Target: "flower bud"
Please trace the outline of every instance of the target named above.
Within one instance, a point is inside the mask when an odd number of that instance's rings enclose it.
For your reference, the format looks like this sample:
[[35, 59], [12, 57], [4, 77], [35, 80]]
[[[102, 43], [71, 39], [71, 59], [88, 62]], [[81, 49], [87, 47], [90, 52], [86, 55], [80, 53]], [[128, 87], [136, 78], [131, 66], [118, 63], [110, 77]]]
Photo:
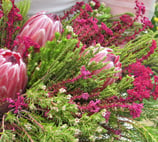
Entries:
[[8, 109], [8, 104], [6, 101], [7, 98], [15, 99], [18, 97], [18, 93], [23, 93], [24, 90], [27, 83], [27, 77], [26, 66], [22, 59], [22, 58], [19, 53], [14, 52], [9, 50], [1, 49], [0, 50], [0, 113], [3, 113], [7, 111]]
[[[106, 78], [105, 82], [104, 83], [104, 87], [105, 87], [113, 83], [119, 78], [121, 77], [121, 73], [122, 69], [121, 70], [121, 65], [120, 60], [119, 62], [120, 57], [115, 55], [111, 52], [113, 52], [113, 50], [109, 48], [100, 47], [100, 51], [92, 58], [91, 57], [90, 63], [93, 62], [99, 63], [97, 62], [108, 63], [100, 69], [94, 71], [93, 74], [97, 75], [98, 74], [102, 71], [105, 70], [107, 70], [111, 68], [114, 68], [114, 71], [119, 71], [116, 73], [114, 73], [114, 77], [117, 77], [115, 78]], [[95, 48], [94, 51], [95, 52], [99, 49], [97, 48]]]
[[[37, 43], [40, 47], [44, 46], [47, 41], [52, 41], [55, 36], [56, 31], [57, 32], [61, 33], [62, 31], [62, 25], [57, 15], [51, 14], [45, 14], [47, 13], [43, 11], [34, 15], [29, 19], [28, 20], [24, 25], [22, 29], [16, 39], [18, 41], [19, 38], [29, 37], [33, 42]], [[26, 50], [25, 48], [26, 48], [24, 44], [22, 45], [20, 44], [17, 49], [17, 53], [18, 51], [22, 56]]]

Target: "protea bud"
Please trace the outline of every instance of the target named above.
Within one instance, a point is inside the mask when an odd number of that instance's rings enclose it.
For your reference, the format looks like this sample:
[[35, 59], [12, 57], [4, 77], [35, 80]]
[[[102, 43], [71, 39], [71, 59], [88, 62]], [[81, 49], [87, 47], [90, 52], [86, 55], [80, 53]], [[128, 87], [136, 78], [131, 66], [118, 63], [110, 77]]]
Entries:
[[16, 99], [19, 96], [16, 94], [21, 93], [24, 91], [27, 81], [26, 65], [25, 64], [22, 60], [22, 58], [19, 53], [14, 52], [9, 50], [1, 49], [0, 50], [0, 113], [3, 113], [8, 110], [8, 105], [6, 101], [4, 101], [8, 98]]
[[[97, 75], [98, 74], [102, 71], [105, 70], [112, 68], [114, 68], [114, 71], [118, 71], [116, 74], [115, 72], [112, 78], [106, 78], [106, 80], [105, 80], [103, 88], [104, 88], [109, 85], [113, 83], [117, 80], [119, 79], [117, 78], [121, 78], [122, 71], [121, 66], [120, 60], [119, 62], [120, 57], [115, 55], [111, 52], [113, 52], [113, 50], [109, 48], [100, 47], [99, 51], [100, 50], [92, 59], [91, 57], [90, 63], [93, 62], [99, 63], [97, 62], [108, 63], [105, 66], [100, 69], [94, 71], [93, 74]], [[94, 51], [95, 52], [99, 49], [97, 48], [95, 48]]]
[[[29, 37], [33, 42], [37, 43], [40, 47], [44, 46], [47, 41], [52, 41], [55, 36], [55, 32], [57, 32], [61, 33], [62, 31], [62, 25], [60, 21], [58, 16], [53, 14], [46, 14], [46, 12], [39, 12], [28, 19], [28, 20], [24, 25], [22, 29], [16, 39], [17, 42], [19, 39], [20, 38]], [[23, 55], [26, 50], [25, 48], [26, 48], [24, 44], [20, 44], [16, 50], [23, 56]]]

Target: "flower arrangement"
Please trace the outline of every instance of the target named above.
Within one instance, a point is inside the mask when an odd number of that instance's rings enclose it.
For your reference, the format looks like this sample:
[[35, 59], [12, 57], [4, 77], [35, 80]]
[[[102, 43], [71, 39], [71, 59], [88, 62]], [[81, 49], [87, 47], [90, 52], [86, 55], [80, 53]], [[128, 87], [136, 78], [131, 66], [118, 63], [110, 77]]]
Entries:
[[[157, 32], [151, 31], [152, 25], [150, 21], [142, 15], [145, 13], [143, 5], [136, 0], [136, 15], [128, 13], [117, 16], [110, 14], [110, 8], [96, 0], [93, 0], [89, 3], [79, 2], [61, 17], [54, 15], [48, 15], [45, 13], [39, 13], [32, 17], [24, 24], [24, 20], [17, 18], [24, 7], [20, 6], [16, 12], [11, 12], [17, 8], [13, 0], [8, 1], [3, 0], [1, 6], [1, 29], [6, 31], [6, 33], [0, 32], [1, 36], [5, 42], [1, 42], [0, 57], [0, 72], [4, 74], [0, 79], [0, 111], [1, 125], [0, 134], [0, 141], [26, 141], [37, 142], [35, 141], [68, 142], [123, 141], [130, 141], [134, 140], [141, 141], [155, 141], [156, 139], [147, 131], [137, 124], [136, 118], [139, 118], [144, 106], [143, 101], [148, 100], [152, 98], [156, 100], [158, 97], [158, 89], [157, 62], [158, 58], [157, 49]], [[10, 79], [16, 75], [19, 76], [20, 81], [16, 83], [13, 78], [9, 83], [5, 84], [5, 80], [7, 70]], [[9, 13], [4, 16], [4, 10], [8, 10], [17, 21], [13, 21], [12, 23], [4, 22], [4, 19], [9, 19]], [[19, 27], [17, 32], [13, 32], [7, 27], [18, 28], [14, 26], [23, 22], [23, 26]], [[3, 90], [4, 86], [11, 89], [12, 93], [5, 93]], [[2, 106], [4, 103], [9, 109], [5, 110]], [[11, 2], [11, 11], [6, 3]], [[40, 24], [36, 29], [36, 24]], [[17, 66], [15, 71], [13, 66]], [[25, 4], [26, 7], [30, 4]], [[27, 69], [27, 76], [25, 73]]]

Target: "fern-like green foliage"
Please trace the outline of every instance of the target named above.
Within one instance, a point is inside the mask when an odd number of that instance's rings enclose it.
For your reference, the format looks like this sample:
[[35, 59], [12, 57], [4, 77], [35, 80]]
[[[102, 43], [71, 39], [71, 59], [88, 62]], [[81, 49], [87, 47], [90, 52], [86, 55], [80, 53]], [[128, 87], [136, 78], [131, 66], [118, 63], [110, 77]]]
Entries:
[[12, 134], [14, 133], [10, 130], [7, 130], [3, 131], [1, 134], [0, 132], [1, 135], [0, 142], [9, 142], [13, 141], [14, 137], [15, 139], [15, 134]]
[[146, 133], [150, 133], [150, 136], [154, 138], [154, 140], [151, 140], [149, 141], [156, 142], [158, 141], [158, 131], [157, 133], [158, 125], [158, 120], [157, 122], [158, 116], [158, 101], [151, 98], [152, 99], [146, 100], [143, 101], [144, 105], [143, 111], [141, 117], [137, 120], [141, 125], [142, 126], [144, 127], [144, 130], [146, 130]]

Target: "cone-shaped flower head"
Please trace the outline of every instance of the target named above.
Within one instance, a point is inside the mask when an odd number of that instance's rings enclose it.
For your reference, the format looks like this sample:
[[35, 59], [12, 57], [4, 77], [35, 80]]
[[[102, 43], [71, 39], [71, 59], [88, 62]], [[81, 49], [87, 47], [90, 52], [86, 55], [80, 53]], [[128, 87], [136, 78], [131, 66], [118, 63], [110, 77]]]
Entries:
[[[16, 40], [18, 40], [18, 38], [22, 38], [27, 37], [31, 38], [33, 42], [38, 43], [40, 47], [44, 46], [47, 41], [51, 41], [55, 37], [55, 33], [57, 32], [61, 33], [62, 31], [62, 25], [60, 21], [58, 16], [53, 14], [45, 14], [47, 13], [43, 11], [36, 14], [29, 18], [27, 22], [25, 23]], [[23, 53], [25, 50], [25, 46], [20, 45], [19, 47], [18, 45], [17, 51], [23, 55]]]
[[[122, 71], [121, 64], [119, 60], [120, 60], [120, 57], [115, 55], [111, 52], [113, 52], [113, 50], [109, 48], [100, 47], [99, 51], [100, 50], [92, 59], [91, 57], [90, 63], [93, 62], [99, 63], [97, 62], [108, 63], [105, 66], [100, 69], [94, 71], [93, 74], [97, 75], [98, 74], [102, 71], [105, 70], [112, 68], [114, 68], [114, 71], [119, 71], [116, 73], [114, 73], [114, 77], [116, 78], [108, 78], [105, 80], [104, 87], [105, 87], [113, 83], [119, 78], [121, 77]], [[97, 48], [95, 48], [94, 51], [95, 52], [99, 49]]]
[[21, 93], [24, 91], [27, 81], [27, 77], [26, 66], [21, 57], [19, 53], [13, 52], [9, 50], [4, 49], [0, 49], [0, 113], [4, 113], [7, 108], [7, 104], [5, 101], [6, 98], [10, 98], [15, 99], [18, 97], [17, 94], [17, 93]]

